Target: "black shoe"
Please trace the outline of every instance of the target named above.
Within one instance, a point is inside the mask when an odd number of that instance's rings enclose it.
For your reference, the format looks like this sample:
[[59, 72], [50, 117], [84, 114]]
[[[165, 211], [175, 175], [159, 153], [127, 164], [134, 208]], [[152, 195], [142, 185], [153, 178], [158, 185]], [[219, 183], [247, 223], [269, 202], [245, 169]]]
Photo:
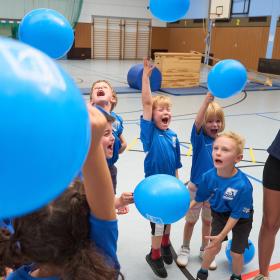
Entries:
[[147, 256], [146, 254], [146, 260], [148, 264], [149, 264], [153, 271], [158, 277], [162, 278], [166, 278], [167, 276], [167, 272], [164, 266], [163, 260], [161, 256], [158, 260], [154, 260], [151, 258], [151, 254], [150, 252]]
[[232, 274], [230, 280], [241, 280], [242, 279], [241, 276], [233, 275]]
[[198, 271], [197, 275], [196, 280], [207, 280], [208, 276], [208, 272], [207, 274], [200, 271]]
[[170, 247], [171, 246], [170, 244], [167, 246], [161, 246], [161, 252], [163, 260], [166, 264], [170, 264], [169, 265], [173, 263], [173, 258]]

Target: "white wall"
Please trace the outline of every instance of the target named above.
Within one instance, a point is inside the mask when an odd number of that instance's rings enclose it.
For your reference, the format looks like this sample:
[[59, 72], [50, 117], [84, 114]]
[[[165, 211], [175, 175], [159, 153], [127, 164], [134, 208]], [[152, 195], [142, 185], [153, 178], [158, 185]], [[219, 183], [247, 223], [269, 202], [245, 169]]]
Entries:
[[[106, 16], [126, 17], [137, 18], [146, 18], [150, 19], [152, 18], [151, 14], [147, 8], [149, 4], [149, 0], [84, 0], [79, 22], [87, 22], [87, 23], [91, 22], [91, 15]], [[166, 26], [166, 23], [153, 19], [152, 20], [152, 26]]]

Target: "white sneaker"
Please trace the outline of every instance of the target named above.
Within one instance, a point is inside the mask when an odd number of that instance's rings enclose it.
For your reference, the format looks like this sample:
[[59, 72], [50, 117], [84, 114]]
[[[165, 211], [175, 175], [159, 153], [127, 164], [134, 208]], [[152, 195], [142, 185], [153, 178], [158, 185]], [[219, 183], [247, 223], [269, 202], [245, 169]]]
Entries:
[[257, 275], [254, 279], [253, 277], [253, 280], [269, 280], [269, 277], [266, 277], [261, 274]]
[[179, 266], [183, 266], [183, 267], [187, 265], [188, 263], [190, 253], [190, 249], [186, 248], [188, 247], [181, 246], [180, 251], [178, 253], [177, 259], [176, 261]]
[[[217, 265], [215, 260], [213, 260], [210, 265], [209, 268], [209, 270], [216, 270], [217, 269]], [[203, 257], [204, 251], [202, 250], [200, 250], [199, 256], [202, 261]]]

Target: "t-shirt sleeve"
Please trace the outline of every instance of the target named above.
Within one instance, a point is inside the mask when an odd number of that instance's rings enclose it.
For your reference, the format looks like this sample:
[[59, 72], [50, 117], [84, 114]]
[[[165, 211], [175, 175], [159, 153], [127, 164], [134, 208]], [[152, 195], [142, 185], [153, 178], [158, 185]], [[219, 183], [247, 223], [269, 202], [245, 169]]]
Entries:
[[207, 178], [206, 178], [205, 174], [203, 174], [201, 182], [197, 185], [197, 190], [195, 198], [196, 203], [197, 202], [202, 202], [206, 201], [210, 198], [211, 194], [210, 190], [209, 190], [207, 182]]
[[180, 144], [178, 138], [176, 138], [176, 169], [178, 169], [182, 167], [181, 159]]
[[252, 189], [251, 187], [246, 185], [243, 189], [238, 192], [234, 199], [233, 207], [231, 212], [230, 217], [234, 218], [235, 219], [245, 218], [249, 218], [251, 209], [252, 207]]
[[118, 224], [117, 220], [110, 221], [102, 220], [98, 219], [91, 214], [89, 219], [90, 227], [90, 238], [93, 242], [100, 250], [103, 254], [104, 253], [108, 260], [108, 263], [111, 263], [115, 268], [119, 269], [120, 266], [117, 257], [116, 253], [117, 249], [118, 231]]
[[194, 123], [192, 128], [191, 135], [191, 142], [193, 149], [194, 150], [195, 150], [201, 146], [202, 145], [203, 137], [203, 129], [201, 128], [198, 133], [195, 125], [195, 123]]
[[144, 152], [148, 152], [150, 149], [152, 142], [152, 138], [154, 127], [154, 125], [152, 121], [150, 121], [143, 119], [142, 115], [140, 121], [140, 139], [143, 145]]
[[117, 115], [117, 116], [119, 123], [118, 132], [117, 133], [119, 137], [123, 132], [124, 129], [123, 124], [123, 120], [121, 116]]

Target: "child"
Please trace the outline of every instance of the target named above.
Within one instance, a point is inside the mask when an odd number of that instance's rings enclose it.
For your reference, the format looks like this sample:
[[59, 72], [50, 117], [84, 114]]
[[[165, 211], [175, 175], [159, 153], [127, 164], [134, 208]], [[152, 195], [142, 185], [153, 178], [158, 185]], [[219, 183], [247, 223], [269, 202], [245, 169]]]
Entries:
[[[203, 173], [212, 168], [213, 168], [212, 151], [212, 145], [219, 132], [224, 130], [225, 123], [223, 110], [217, 103], [213, 102], [214, 97], [209, 93], [207, 93], [198, 113], [195, 120], [191, 134], [191, 141], [193, 149], [191, 175], [190, 182], [188, 182], [188, 187], [192, 199], [194, 199], [197, 190], [197, 186], [200, 182]], [[181, 266], [186, 266], [188, 262], [190, 253], [190, 242], [194, 227], [199, 218], [201, 211], [202, 223], [202, 241], [200, 249], [200, 258], [202, 259], [204, 249], [207, 245], [209, 241], [204, 236], [210, 235], [211, 215], [210, 204], [206, 201], [197, 205], [186, 214], [186, 221], [184, 229], [183, 243], [177, 257], [177, 264]], [[213, 270], [218, 268], [214, 259], [209, 268]]]
[[211, 236], [205, 236], [211, 242], [205, 249], [201, 268], [197, 274], [197, 280], [206, 280], [208, 276], [208, 270], [209, 266], [221, 249], [222, 242], [227, 239], [227, 234], [232, 230], [232, 243], [231, 247], [232, 265], [232, 274], [230, 280], [241, 280], [241, 274], [243, 266], [243, 254], [248, 244], [248, 238], [252, 227], [253, 211], [252, 185], [244, 173], [236, 168], [235, 164], [239, 162], [243, 156], [244, 140], [238, 134], [231, 132], [221, 134], [217, 137], [213, 145], [213, 150], [212, 154], [215, 168], [211, 169], [202, 175], [202, 179], [198, 187], [195, 199], [191, 203], [190, 209], [198, 203], [209, 200], [211, 206], [212, 218], [212, 225]]
[[[95, 105], [97, 109], [98, 109], [102, 112], [105, 117], [107, 121], [106, 127], [104, 131], [104, 133], [101, 139], [101, 141], [107, 162], [113, 157], [114, 145], [115, 138], [114, 138], [113, 134], [112, 123], [114, 123], [115, 119], [111, 114], [111, 113], [107, 112], [101, 107], [97, 105]], [[115, 207], [117, 210], [117, 214], [127, 214], [129, 210], [128, 205], [132, 203], [133, 203], [133, 196], [132, 192], [123, 192], [120, 197], [116, 197], [115, 200]]]
[[113, 156], [107, 160], [113, 183], [114, 191], [116, 194], [117, 176], [117, 168], [115, 165], [119, 157], [119, 154], [123, 152], [126, 148], [127, 144], [123, 135], [123, 121], [121, 117], [113, 112], [112, 112], [117, 104], [117, 97], [116, 93], [111, 85], [108, 81], [104, 80], [99, 80], [94, 82], [92, 86], [90, 97], [90, 103], [93, 105], [98, 105], [106, 111], [111, 113], [115, 120], [112, 125], [113, 127], [113, 134], [115, 138], [113, 149]]
[[[144, 61], [144, 67], [142, 81], [142, 94], [143, 116], [141, 117], [140, 124], [141, 133], [140, 138], [142, 142], [144, 150], [146, 153], [144, 164], [145, 177], [146, 177], [156, 174], [167, 174], [178, 177], [178, 170], [176, 170], [182, 166], [180, 159], [180, 148], [177, 136], [173, 131], [168, 128], [171, 120], [171, 110], [170, 112], [171, 103], [169, 97], [161, 96], [152, 97], [150, 87], [150, 83], [149, 78], [153, 69], [153, 67], [146, 58]], [[170, 248], [170, 243], [169, 238], [171, 225], [160, 225], [151, 222], [152, 234], [152, 247], [150, 253], [146, 256], [146, 260], [156, 275], [162, 278], [167, 278], [167, 273], [163, 261], [168, 264], [172, 264], [173, 260]]]
[[8, 276], [7, 280], [39, 279], [52, 280], [67, 280], [116, 279], [119, 269], [119, 265], [116, 254], [118, 233], [116, 215], [114, 207], [114, 195], [110, 175], [100, 141], [106, 125], [106, 119], [97, 109], [90, 106], [89, 110], [92, 129], [92, 140], [89, 152], [83, 169], [84, 181], [84, 191], [81, 181], [76, 181], [57, 199], [36, 212], [14, 220], [13, 224], [14, 230], [13, 234], [0, 230], [0, 267], [13, 267], [14, 262], [28, 264], [21, 267]]

